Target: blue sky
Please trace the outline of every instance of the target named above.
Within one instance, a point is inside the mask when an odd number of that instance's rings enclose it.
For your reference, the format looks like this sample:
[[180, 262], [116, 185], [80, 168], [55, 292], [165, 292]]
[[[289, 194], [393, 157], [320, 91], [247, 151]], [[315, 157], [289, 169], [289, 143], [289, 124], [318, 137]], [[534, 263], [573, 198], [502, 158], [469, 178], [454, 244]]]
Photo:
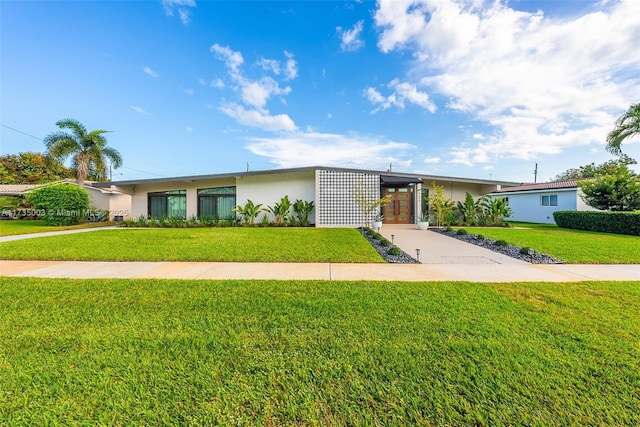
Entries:
[[[115, 171], [114, 180], [220, 173], [251, 170], [317, 165], [385, 170], [393, 163], [393, 171], [530, 182], [537, 161], [539, 182], [550, 179], [568, 168], [611, 159], [603, 144], [615, 121], [632, 103], [640, 102], [640, 5], [637, 0], [565, 1], [424, 0], [416, 1], [213, 1], [191, 0], [137, 1], [1, 1], [1, 5], [0, 152], [44, 151], [40, 138], [56, 130], [55, 121], [75, 117], [89, 129], [109, 129], [108, 143], [122, 153], [125, 166]], [[622, 147], [630, 156], [640, 157], [637, 139]]]

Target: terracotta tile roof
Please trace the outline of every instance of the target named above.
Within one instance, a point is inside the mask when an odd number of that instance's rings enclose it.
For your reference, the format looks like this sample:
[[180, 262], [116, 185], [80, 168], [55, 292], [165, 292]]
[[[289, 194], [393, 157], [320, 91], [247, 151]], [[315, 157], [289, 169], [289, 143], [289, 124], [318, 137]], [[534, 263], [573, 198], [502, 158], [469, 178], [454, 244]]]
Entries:
[[32, 189], [38, 186], [37, 185], [29, 184], [0, 184], [0, 194], [18, 194], [24, 191]]
[[563, 181], [543, 183], [526, 183], [519, 186], [512, 187], [508, 187], [501, 190], [494, 192], [496, 193], [517, 192], [521, 191], [544, 190], [562, 189], [571, 188], [577, 188], [577, 182], [572, 180], [573, 181]]

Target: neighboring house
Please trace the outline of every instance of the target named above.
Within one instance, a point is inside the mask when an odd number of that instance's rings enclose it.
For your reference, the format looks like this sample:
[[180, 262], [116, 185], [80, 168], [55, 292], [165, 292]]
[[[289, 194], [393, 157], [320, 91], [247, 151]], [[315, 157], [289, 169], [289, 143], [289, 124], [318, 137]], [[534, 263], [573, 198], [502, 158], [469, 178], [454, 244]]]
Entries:
[[[82, 187], [87, 191], [89, 198], [89, 206], [94, 209], [109, 210], [110, 220], [118, 219], [118, 220], [130, 218], [131, 202], [131, 196], [112, 189], [107, 187], [97, 187], [95, 182], [86, 181]], [[68, 179], [60, 181], [44, 184], [26, 184], [22, 185], [18, 184], [0, 184], [0, 196], [16, 196], [25, 195], [32, 190], [46, 186], [64, 183], [78, 184], [73, 180]]]
[[272, 206], [287, 195], [292, 203], [298, 199], [314, 202], [315, 208], [308, 220], [318, 227], [358, 226], [370, 221], [373, 214], [364, 219], [354, 197], [354, 191], [359, 187], [370, 201], [388, 195], [393, 199], [384, 209], [385, 223], [414, 224], [426, 205], [423, 199], [427, 194], [433, 182], [445, 188], [446, 195], [454, 200], [463, 200], [467, 191], [477, 198], [485, 194], [499, 190], [503, 186], [513, 186], [517, 183], [508, 182], [365, 170], [324, 167], [303, 167], [287, 169], [125, 181], [93, 184], [100, 188], [108, 188], [131, 196], [131, 217], [206, 217], [227, 218], [235, 215], [232, 209], [237, 205], [243, 205], [249, 200], [264, 207]]
[[512, 210], [512, 214], [507, 220], [536, 223], [554, 223], [553, 212], [560, 210], [575, 210], [582, 211], [595, 209], [587, 205], [581, 198], [582, 192], [575, 181], [562, 181], [558, 182], [531, 184], [524, 184], [519, 186], [504, 188], [490, 194], [490, 196], [507, 198], [509, 206]]

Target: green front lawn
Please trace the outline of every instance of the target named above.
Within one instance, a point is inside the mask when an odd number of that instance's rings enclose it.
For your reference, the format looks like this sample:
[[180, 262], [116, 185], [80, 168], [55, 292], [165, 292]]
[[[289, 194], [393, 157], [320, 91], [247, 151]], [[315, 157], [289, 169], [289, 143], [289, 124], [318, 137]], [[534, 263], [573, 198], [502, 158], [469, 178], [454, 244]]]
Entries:
[[640, 425], [640, 283], [590, 282], [564, 284], [518, 284], [255, 281], [90, 280], [3, 278], [0, 288], [0, 420], [1, 425], [420, 425], [491, 426], [514, 425]]
[[19, 241], [0, 243], [0, 259], [42, 260], [90, 260], [113, 261], [205, 261], [228, 262], [325, 262], [348, 263], [380, 263], [385, 262], [372, 246], [354, 229], [302, 228], [253, 228], [243, 227], [221, 228], [170, 229], [127, 229], [103, 230], [87, 233], [55, 236]]
[[579, 230], [565, 229], [551, 224], [511, 223], [515, 228], [462, 227], [470, 233], [482, 235], [489, 238], [505, 240], [509, 243], [522, 247], [530, 247], [539, 252], [554, 256], [569, 263], [602, 264], [640, 264], [640, 237], [636, 236], [593, 232]]
[[65, 230], [86, 228], [101, 227], [112, 225], [115, 223], [109, 222], [88, 222], [75, 225], [65, 226], [52, 226], [46, 225], [42, 220], [0, 220], [0, 236], [5, 236], [36, 233]]

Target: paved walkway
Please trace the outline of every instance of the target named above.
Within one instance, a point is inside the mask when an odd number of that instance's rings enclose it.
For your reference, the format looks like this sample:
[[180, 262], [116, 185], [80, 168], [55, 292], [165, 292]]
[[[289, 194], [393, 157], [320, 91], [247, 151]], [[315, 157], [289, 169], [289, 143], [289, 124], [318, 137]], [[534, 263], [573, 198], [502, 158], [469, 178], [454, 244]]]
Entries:
[[[65, 261], [0, 261], [0, 275], [20, 277], [75, 278], [127, 278], [185, 279], [312, 280], [437, 281], [509, 282], [543, 281], [550, 282], [568, 282], [590, 280], [617, 280], [640, 281], [640, 265], [534, 265], [496, 253], [492, 251], [432, 232], [418, 230], [412, 226], [393, 226], [385, 225], [381, 231], [388, 238], [409, 254], [416, 255], [416, 249], [420, 249], [420, 264], [345, 264], [323, 263], [232, 263], [210, 262], [101, 262]], [[76, 232], [96, 231], [101, 229], [84, 229], [54, 232], [58, 234], [68, 234]], [[38, 235], [22, 235], [23, 238], [42, 237], [51, 233], [42, 233]]]

